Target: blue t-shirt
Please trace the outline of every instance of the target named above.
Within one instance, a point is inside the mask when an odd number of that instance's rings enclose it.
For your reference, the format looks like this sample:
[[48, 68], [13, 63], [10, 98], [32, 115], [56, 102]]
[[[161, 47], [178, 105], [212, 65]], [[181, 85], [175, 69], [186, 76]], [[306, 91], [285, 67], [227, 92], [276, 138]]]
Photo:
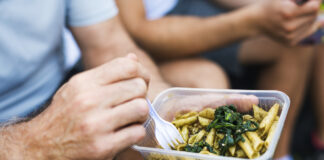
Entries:
[[118, 11], [113, 0], [0, 0], [0, 121], [5, 121], [17, 117], [23, 117], [36, 110], [43, 105], [44, 102], [50, 98], [57, 89], [65, 75], [63, 49], [63, 30], [66, 25], [75, 27], [92, 25], [106, 20], [116, 15]]

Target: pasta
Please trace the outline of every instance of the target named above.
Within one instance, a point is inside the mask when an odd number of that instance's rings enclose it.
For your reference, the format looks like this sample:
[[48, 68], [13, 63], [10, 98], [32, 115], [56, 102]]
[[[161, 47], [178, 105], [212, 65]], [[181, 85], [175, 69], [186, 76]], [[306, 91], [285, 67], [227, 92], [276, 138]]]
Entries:
[[211, 146], [215, 145], [214, 144], [215, 134], [216, 130], [214, 128], [212, 129], [211, 130], [208, 134], [206, 138], [206, 142]]
[[252, 147], [251, 143], [244, 134], [243, 137], [245, 140], [244, 142], [240, 141], [238, 143], [239, 145], [248, 157], [248, 158], [252, 159], [257, 158], [257, 154], [256, 151], [253, 150]]
[[207, 127], [210, 123], [212, 120], [202, 117], [199, 116], [198, 118], [200, 125], [205, 126], [203, 127]]
[[176, 127], [181, 127], [185, 125], [189, 125], [196, 122], [198, 117], [196, 114], [195, 116], [187, 117], [189, 118], [179, 119], [172, 122]]
[[255, 132], [246, 132], [246, 134], [248, 138], [251, 142], [254, 150], [256, 151], [260, 151], [261, 150], [264, 143], [263, 139], [262, 141], [261, 139], [257, 133]]
[[248, 114], [244, 115], [236, 111], [235, 106], [222, 106], [216, 109], [207, 108], [199, 112], [191, 112], [181, 115], [177, 115], [172, 124], [174, 124], [180, 132], [185, 142], [185, 143], [177, 146], [173, 149], [180, 151], [184, 151], [210, 155], [219, 155], [253, 159], [258, 157], [265, 152], [269, 145], [275, 132], [275, 131], [279, 117], [277, 115], [279, 111], [279, 104], [274, 104], [268, 112], [264, 110], [256, 105], [253, 105], [253, 115]]
[[271, 142], [275, 132], [275, 128], [277, 127], [277, 123], [279, 122], [275, 121], [272, 125], [269, 131], [268, 137], [266, 138], [265, 143], [265, 148], [268, 148], [270, 143]]
[[189, 137], [189, 130], [187, 125], [183, 127], [180, 133], [181, 133], [181, 137], [182, 136], [184, 141], [188, 141]]
[[260, 130], [263, 131], [261, 136], [264, 136], [267, 132], [268, 134], [268, 132], [278, 113], [279, 109], [279, 104], [276, 104], [272, 106], [268, 113], [261, 122], [260, 125]]
[[232, 145], [234, 146], [229, 147], [229, 152], [231, 156], [235, 156], [236, 145]]

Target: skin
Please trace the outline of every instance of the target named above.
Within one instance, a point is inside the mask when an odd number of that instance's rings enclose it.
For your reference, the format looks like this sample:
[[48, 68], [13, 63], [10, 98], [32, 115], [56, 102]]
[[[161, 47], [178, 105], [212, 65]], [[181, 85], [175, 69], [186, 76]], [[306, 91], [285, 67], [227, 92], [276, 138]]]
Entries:
[[210, 0], [214, 3], [219, 6], [222, 6], [223, 8], [232, 9], [236, 9], [250, 4], [260, 1], [258, 0], [247, 0], [243, 1], [237, 0]]
[[324, 126], [320, 124], [323, 124], [324, 124], [324, 119], [323, 115], [324, 111], [323, 105], [324, 107], [324, 102], [323, 98], [324, 94], [324, 57], [323, 53], [324, 49], [324, 45], [318, 45], [320, 46], [316, 46], [316, 49], [314, 63], [314, 69], [312, 77], [313, 78], [312, 83], [312, 97], [314, 97], [314, 100], [316, 112], [314, 113], [318, 114], [315, 116], [317, 117], [319, 126], [318, 127], [318, 134], [323, 143], [324, 141]]
[[130, 52], [133, 52], [138, 58], [140, 63], [145, 67], [146, 67], [151, 75], [151, 82], [149, 85], [149, 91], [148, 96], [151, 100], [161, 91], [165, 89], [170, 87], [170, 85], [166, 83], [162, 77], [158, 68], [149, 56], [142, 50], [137, 47], [133, 42], [125, 30], [123, 26], [120, 21], [119, 17], [115, 17], [110, 20], [97, 24], [89, 26], [83, 27], [76, 27], [70, 28], [80, 48], [82, 53], [82, 57], [85, 67], [89, 69], [105, 63], [106, 62], [118, 57], [124, 56]]
[[[318, 24], [314, 23], [319, 5], [319, 1], [311, 1], [301, 6], [297, 6], [294, 2], [289, 0], [277, 1], [260, 1], [232, 12], [218, 16], [212, 16], [207, 18], [203, 18], [188, 16], [167, 16], [157, 20], [148, 21], [145, 17], [145, 11], [143, 7], [142, 0], [135, 0], [126, 4], [126, 0], [117, 1], [120, 8], [121, 16], [126, 27], [135, 40], [155, 57], [161, 61], [172, 58], [178, 60], [179, 64], [175, 61], [163, 63], [161, 71], [170, 84], [204, 86], [206, 85], [199, 82], [205, 78], [194, 80], [187, 82], [189, 78], [181, 78], [183, 75], [177, 74], [175, 70], [185, 70], [186, 67], [180, 58], [189, 57], [200, 54], [202, 52], [222, 46], [242, 39], [251, 38], [243, 42], [239, 55], [239, 59], [242, 65], [261, 64], [266, 65], [261, 74], [257, 86], [260, 89], [275, 89], [284, 91], [291, 97], [292, 101], [290, 111], [287, 118], [286, 124], [279, 143], [275, 157], [280, 157], [289, 153], [290, 136], [294, 125], [295, 118], [299, 110], [311, 67], [311, 62], [313, 58], [313, 51], [312, 47], [289, 47], [284, 44], [294, 45], [302, 39], [314, 31]], [[229, 7], [236, 8], [246, 4], [237, 5], [228, 0], [226, 4], [221, 0], [217, 2]], [[195, 62], [187, 63], [187, 72], [192, 66]], [[127, 9], [127, 6], [132, 6], [132, 10]], [[216, 86], [213, 84], [207, 84], [210, 86]], [[185, 75], [190, 73], [182, 72]]]
[[[148, 108], [144, 98], [147, 97], [153, 98], [157, 93], [164, 89], [169, 87], [162, 78], [157, 68], [151, 59], [131, 41], [130, 37], [126, 33], [119, 20], [119, 16], [101, 23], [83, 27], [70, 27], [70, 28], [82, 51], [83, 60], [86, 68], [90, 70], [75, 76], [60, 88], [53, 98], [52, 102], [45, 111], [38, 116], [29, 121], [13, 125], [7, 125], [0, 130], [0, 159], [98, 159], [112, 159], [117, 153], [138, 142], [146, 135], [142, 124], [146, 119], [148, 112]], [[111, 61], [114, 58], [124, 56], [130, 52], [136, 53], [125, 58], [121, 58]], [[147, 93], [148, 84], [150, 88]], [[148, 68], [148, 72], [143, 68]]]
[[51, 104], [44, 112], [30, 121], [13, 125], [6, 126], [1, 129], [0, 150], [1, 159], [69, 159], [112, 159], [117, 152], [135, 143], [139, 142], [145, 135], [145, 131], [141, 123], [145, 122], [148, 112], [148, 107], [144, 98], [147, 92], [147, 87], [149, 80], [149, 75], [145, 69], [138, 62], [135, 55], [131, 55], [125, 58], [119, 58], [96, 68], [79, 74], [75, 76], [60, 88], [55, 95]]
[[[227, 44], [253, 36], [261, 34], [267, 35], [277, 40], [290, 44], [295, 44], [314, 31], [318, 24], [314, 23], [319, 5], [319, 0], [312, 0], [301, 6], [296, 5], [293, 1], [287, 0], [265, 0], [219, 16], [212, 16], [207, 18], [203, 18], [192, 16], [167, 16], [157, 20], [150, 21], [146, 19], [142, 0], [135, 0], [131, 1], [123, 0], [118, 0], [117, 2], [123, 22], [132, 37], [145, 49], [154, 57], [160, 60], [168, 60], [172, 58], [181, 58], [196, 55], [206, 50], [218, 48]], [[132, 5], [132, 9], [127, 8]]]
[[[182, 87], [201, 88], [229, 89], [230, 87], [229, 81], [226, 74], [221, 67], [214, 63], [206, 59], [200, 58], [190, 58], [181, 60], [166, 62], [160, 65], [160, 69], [162, 74], [167, 82], [168, 82], [174, 86]], [[197, 77], [199, 77], [199, 81], [197, 81]]]

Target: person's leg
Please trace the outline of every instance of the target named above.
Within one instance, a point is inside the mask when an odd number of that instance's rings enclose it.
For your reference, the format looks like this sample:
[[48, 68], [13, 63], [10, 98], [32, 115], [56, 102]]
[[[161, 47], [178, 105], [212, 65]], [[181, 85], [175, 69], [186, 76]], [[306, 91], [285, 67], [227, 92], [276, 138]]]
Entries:
[[286, 155], [290, 153], [290, 143], [293, 129], [303, 98], [306, 86], [311, 68], [313, 57], [313, 47], [287, 47], [266, 39], [260, 40], [252, 40], [243, 44], [241, 49], [240, 60], [244, 63], [267, 63], [266, 67], [260, 73], [258, 81], [258, 89], [270, 89], [283, 91], [291, 98], [291, 105], [285, 122], [285, 126], [281, 135], [276, 151], [275, 158], [278, 158]]
[[318, 135], [321, 141], [324, 143], [324, 52], [324, 45], [321, 45], [316, 47], [314, 66], [312, 85], [312, 97], [314, 98], [315, 112], [317, 117], [318, 123]]
[[164, 63], [160, 65], [160, 69], [163, 76], [167, 82], [174, 86], [181, 87], [206, 88], [226, 89], [229, 88], [229, 84], [228, 79], [225, 73], [220, 66], [208, 60], [201, 58], [192, 58], [190, 59], [185, 59], [168, 62]]

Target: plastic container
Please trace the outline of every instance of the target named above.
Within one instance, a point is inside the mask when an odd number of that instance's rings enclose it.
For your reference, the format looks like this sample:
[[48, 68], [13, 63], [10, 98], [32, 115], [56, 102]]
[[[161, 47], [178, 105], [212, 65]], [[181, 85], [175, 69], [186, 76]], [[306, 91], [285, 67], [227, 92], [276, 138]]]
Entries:
[[[251, 113], [252, 109], [252, 104], [256, 104], [264, 109], [268, 111], [273, 104], [278, 103], [280, 104], [280, 109], [279, 113], [280, 117], [273, 139], [268, 149], [264, 154], [257, 158], [257, 160], [266, 160], [272, 158], [282, 130], [286, 116], [288, 112], [290, 101], [288, 96], [282, 92], [278, 91], [264, 91], [242, 90], [227, 90], [205, 89], [177, 88], [171, 88], [163, 92], [154, 100], [153, 105], [156, 110], [161, 117], [168, 121], [172, 121], [175, 114], [181, 112], [187, 112], [191, 110], [199, 111], [207, 107], [211, 107], [215, 108], [221, 105], [232, 104], [237, 105], [241, 111]], [[204, 155], [202, 154], [179, 151], [168, 150], [157, 148], [158, 144], [154, 136], [154, 123], [152, 119], [148, 119], [144, 125], [146, 129], [147, 135], [144, 139], [141, 144], [133, 146], [133, 148], [141, 153], [145, 159], [149, 159], [153, 155], [158, 155], [160, 160], [168, 160], [166, 159], [175, 160], [242, 160], [242, 158], [238, 158], [219, 156]], [[156, 158], [151, 160], [157, 160]]]

